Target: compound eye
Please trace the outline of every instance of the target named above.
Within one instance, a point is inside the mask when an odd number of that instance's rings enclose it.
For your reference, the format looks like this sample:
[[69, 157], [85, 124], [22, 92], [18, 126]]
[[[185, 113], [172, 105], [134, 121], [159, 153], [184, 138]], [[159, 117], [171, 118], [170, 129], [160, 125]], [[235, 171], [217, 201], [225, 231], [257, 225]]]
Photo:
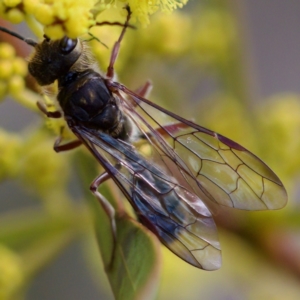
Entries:
[[76, 47], [77, 43], [77, 39], [71, 39], [67, 37], [64, 37], [60, 42], [60, 49], [63, 54], [67, 54], [69, 53]]

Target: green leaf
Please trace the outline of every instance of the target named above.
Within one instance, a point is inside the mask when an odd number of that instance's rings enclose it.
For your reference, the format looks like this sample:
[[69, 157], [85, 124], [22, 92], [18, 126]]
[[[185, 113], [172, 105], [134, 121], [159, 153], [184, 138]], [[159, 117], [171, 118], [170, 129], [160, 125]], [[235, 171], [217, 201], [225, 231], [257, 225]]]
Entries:
[[126, 217], [117, 218], [117, 241], [115, 249], [112, 253], [111, 260], [106, 270], [116, 299], [151, 299], [155, 296], [160, 277], [160, 257], [158, 240], [143, 226], [134, 220]]
[[[104, 184], [100, 188], [100, 193], [110, 200], [114, 200], [113, 206], [116, 208], [116, 217], [115, 219], [117, 228], [116, 241], [114, 241], [111, 226], [111, 222], [98, 201], [90, 192], [86, 194], [95, 218], [94, 223], [96, 234], [97, 243], [99, 247], [105, 269], [114, 295], [117, 300], [146, 299], [154, 299], [160, 279], [161, 266], [160, 243], [153, 233], [135, 220], [128, 216], [128, 214], [116, 205], [118, 199], [113, 199], [117, 193], [112, 189], [117, 189], [117, 186]], [[86, 191], [89, 191], [87, 179], [92, 180], [93, 169], [95, 172], [95, 161], [91, 159], [82, 153], [78, 153], [76, 159], [77, 163], [80, 163], [80, 174], [86, 187]]]

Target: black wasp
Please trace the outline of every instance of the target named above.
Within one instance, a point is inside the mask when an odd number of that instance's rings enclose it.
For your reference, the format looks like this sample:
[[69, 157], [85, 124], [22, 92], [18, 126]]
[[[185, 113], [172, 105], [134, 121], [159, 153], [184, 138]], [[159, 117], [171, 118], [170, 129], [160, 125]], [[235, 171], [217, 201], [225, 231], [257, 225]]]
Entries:
[[[120, 36], [113, 48], [106, 76], [100, 74], [83, 40], [65, 37], [60, 40], [51, 40], [46, 36], [40, 44], [1, 27], [0, 30], [19, 38], [35, 48], [35, 52], [28, 65], [30, 73], [41, 86], [48, 85], [57, 80], [59, 89], [57, 97], [67, 124], [78, 140], [61, 145], [61, 137], [55, 143], [54, 148], [57, 152], [73, 149], [83, 143], [103, 167], [105, 171], [92, 182], [90, 189], [100, 202], [110, 218], [113, 232], [117, 234], [112, 205], [98, 192], [99, 185], [111, 177], [133, 207], [140, 222], [153, 231], [163, 244], [185, 261], [199, 268], [210, 270], [218, 269], [221, 264], [221, 254], [216, 225], [208, 208], [219, 205], [248, 210], [279, 209], [286, 204], [287, 196], [284, 186], [276, 175], [257, 157], [241, 146], [225, 137], [172, 113], [144, 98], [149, 88], [149, 83], [134, 93], [123, 85], [114, 81], [114, 65], [122, 39], [128, 26], [131, 13], [127, 7], [128, 15]], [[58, 118], [62, 116], [61, 112], [48, 112], [43, 104], [37, 104], [49, 118]], [[155, 114], [164, 114], [171, 122], [163, 126], [155, 119]], [[147, 154], [139, 150], [138, 144], [146, 145], [151, 151]]]

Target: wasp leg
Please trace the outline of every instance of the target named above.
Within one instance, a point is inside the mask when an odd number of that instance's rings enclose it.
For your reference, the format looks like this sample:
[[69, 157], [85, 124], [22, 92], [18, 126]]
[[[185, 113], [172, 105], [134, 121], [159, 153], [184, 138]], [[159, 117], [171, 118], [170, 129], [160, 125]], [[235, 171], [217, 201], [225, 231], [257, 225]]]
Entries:
[[177, 123], [168, 124], [158, 128], [157, 127], [155, 131], [165, 137], [167, 137], [180, 131], [180, 129], [184, 129], [190, 127], [186, 124], [181, 122], [175, 122]]
[[110, 175], [106, 172], [104, 172], [94, 180], [90, 186], [91, 191], [99, 201], [102, 207], [109, 218], [111, 223], [111, 227], [114, 239], [116, 242], [116, 234], [117, 228], [116, 230], [115, 215], [115, 210], [113, 206], [110, 203], [98, 190], [99, 186], [104, 182], [110, 178]]
[[61, 143], [63, 139], [62, 134], [64, 127], [61, 127], [61, 133], [59, 137], [56, 140], [54, 144], [54, 149], [57, 153], [60, 152], [71, 150], [75, 148], [76, 148], [82, 144], [82, 141], [78, 140], [71, 141], [66, 143], [62, 145], [61, 144]]
[[[151, 81], [147, 80], [145, 84], [137, 89], [136, 91], [135, 89], [135, 93], [140, 96], [144, 98], [147, 98], [149, 95], [151, 91], [153, 86], [152, 85]], [[134, 102], [134, 106], [137, 106], [137, 102], [132, 101]]]
[[[141, 97], [145, 98], [146, 97], [149, 95], [152, 89], [152, 83], [148, 80], [146, 83], [137, 89], [136, 88], [135, 93]], [[135, 101], [130, 98], [128, 98], [127, 101], [131, 101], [130, 102], [133, 107], [137, 107], [137, 105], [141, 102], [136, 100]]]
[[137, 142], [141, 142], [142, 143], [147, 140], [147, 137], [151, 139], [155, 138], [155, 134], [158, 134], [162, 136], [163, 137], [167, 138], [171, 136], [173, 135], [171, 134], [175, 134], [182, 129], [189, 127], [185, 124], [186, 123], [178, 122], [176, 123], [168, 124], [161, 127], [159, 127], [155, 129], [155, 133], [147, 132], [147, 134], [142, 134], [138, 137]]
[[[62, 141], [62, 136], [63, 126], [61, 129], [61, 134], [56, 140], [53, 147], [56, 152], [61, 152], [71, 150], [81, 145], [83, 143], [79, 140], [72, 141], [62, 145], [60, 145]], [[62, 116], [61, 112], [59, 111], [55, 111], [51, 112], [47, 111], [45, 104], [38, 101], [37, 104], [37, 106], [47, 117], [52, 118], [61, 118]]]
[[150, 80], [147, 80], [144, 85], [140, 87], [136, 90], [135, 91], [136, 94], [144, 98], [147, 98], [152, 89], [152, 84]]
[[59, 111], [55, 111], [51, 112], [47, 110], [47, 108], [43, 102], [42, 104], [39, 100], [37, 103], [37, 107], [39, 108], [41, 112], [45, 114], [47, 117], [52, 118], [61, 118], [62, 116], [61, 112]]
[[79, 140], [77, 140], [71, 141], [62, 145], [60, 144], [62, 140], [62, 136], [59, 136], [56, 140], [53, 147], [56, 152], [61, 152], [71, 150], [80, 146], [83, 143]]
[[111, 54], [110, 61], [107, 71], [106, 75], [108, 79], [113, 79], [114, 75], [114, 65], [118, 55], [121, 43], [122, 40], [126, 31], [127, 27], [130, 27], [129, 22], [131, 15], [131, 11], [128, 5], [124, 8], [127, 10], [127, 17], [120, 35], [119, 38], [116, 43], [115, 43]]
[[111, 269], [113, 264], [117, 245], [117, 230], [115, 218], [115, 210], [113, 206], [110, 203], [98, 190], [99, 186], [108, 179], [110, 178], [110, 175], [106, 172], [104, 172], [94, 180], [90, 186], [91, 191], [100, 203], [105, 212], [109, 219], [112, 232], [113, 240], [113, 246], [111, 258], [109, 263], [106, 267], [107, 270]]

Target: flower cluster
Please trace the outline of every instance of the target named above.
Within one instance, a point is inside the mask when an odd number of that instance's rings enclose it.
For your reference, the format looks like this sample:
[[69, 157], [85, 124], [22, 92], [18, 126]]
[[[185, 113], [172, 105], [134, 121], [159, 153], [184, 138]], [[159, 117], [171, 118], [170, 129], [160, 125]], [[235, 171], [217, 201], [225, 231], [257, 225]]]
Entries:
[[[134, 17], [144, 26], [149, 24], [149, 16], [159, 10], [160, 10], [167, 13], [171, 12], [175, 9], [180, 8], [185, 4], [186, 4], [188, 0], [151, 0], [153, 1], [145, 0], [129, 0], [128, 3], [130, 6], [133, 12], [133, 17]], [[119, 2], [123, 2], [125, 1], [119, 0]]]
[[0, 46], [0, 99], [8, 93], [11, 94], [18, 94], [22, 92], [25, 86], [24, 78], [27, 73], [27, 67], [25, 62], [21, 57], [16, 57], [14, 48], [10, 45], [6, 43], [1, 43]]
[[135, 19], [144, 26], [149, 25], [149, 15], [159, 10], [166, 12], [170, 12], [177, 8], [181, 7], [189, 0], [154, 0], [150, 1], [146, 0], [141, 1], [137, 0], [86, 0], [84, 1], [78, 0], [4, 0], [0, 2], [0, 16], [8, 20], [13, 23], [18, 23], [24, 20], [27, 20], [29, 15], [33, 15], [34, 19], [43, 25], [45, 34], [54, 39], [58, 39], [66, 35], [72, 38], [75, 38], [83, 34], [88, 32], [89, 28], [95, 24], [98, 14], [110, 7], [113, 6], [122, 11], [124, 5], [129, 4], [133, 14], [133, 19]]
[[24, 4], [22, 0], [2, 0], [4, 1], [0, 1], [0, 17], [1, 17], [13, 23], [19, 23], [23, 21], [25, 17], [25, 12], [24, 8], [25, 8]]
[[93, 14], [90, 12], [97, 0], [88, 0], [84, 1], [78, 0], [63, 0], [59, 1], [51, 0], [23, 0], [25, 1], [18, 0], [12, 1], [4, 0], [0, 7], [0, 15], [12, 22], [17, 23], [24, 20], [27, 15], [31, 15], [40, 23], [44, 26], [44, 32], [52, 38], [60, 38], [66, 34], [71, 37], [76, 37], [87, 32], [88, 28], [93, 24]]

